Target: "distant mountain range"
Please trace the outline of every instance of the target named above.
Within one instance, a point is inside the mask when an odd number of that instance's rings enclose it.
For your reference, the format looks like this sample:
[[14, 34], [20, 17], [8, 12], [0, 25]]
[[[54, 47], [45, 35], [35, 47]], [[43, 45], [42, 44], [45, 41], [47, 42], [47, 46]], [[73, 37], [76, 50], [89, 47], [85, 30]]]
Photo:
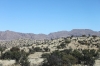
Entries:
[[35, 39], [38, 40], [49, 39], [54, 38], [67, 37], [72, 35], [75, 36], [87, 35], [91, 34], [89, 35], [95, 35], [100, 36], [100, 31], [95, 31], [88, 29], [74, 29], [70, 31], [64, 31], [54, 32], [47, 35], [45, 34], [39, 34], [27, 33], [23, 33], [11, 31], [7, 30], [8, 31], [0, 31], [0, 40], [11, 40], [23, 38]]

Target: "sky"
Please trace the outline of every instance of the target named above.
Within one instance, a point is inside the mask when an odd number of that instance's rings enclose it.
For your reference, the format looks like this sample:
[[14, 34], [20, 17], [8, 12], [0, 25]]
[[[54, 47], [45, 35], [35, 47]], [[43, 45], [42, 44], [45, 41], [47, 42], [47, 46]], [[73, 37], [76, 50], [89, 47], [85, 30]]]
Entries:
[[11, 31], [26, 33], [30, 33], [41, 34], [39, 33], [49, 34], [51, 32], [63, 31], [64, 30], [69, 31], [73, 29], [91, 29], [96, 31], [100, 31], [100, 0], [0, 0], [0, 31], [10, 30]]

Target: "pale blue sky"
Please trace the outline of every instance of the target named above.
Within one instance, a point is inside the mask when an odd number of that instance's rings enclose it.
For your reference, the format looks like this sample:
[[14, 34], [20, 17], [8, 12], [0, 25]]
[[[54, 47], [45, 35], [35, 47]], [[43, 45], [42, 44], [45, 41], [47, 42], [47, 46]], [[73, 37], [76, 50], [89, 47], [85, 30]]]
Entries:
[[65, 30], [69, 31], [73, 29], [91, 29], [96, 31], [100, 31], [100, 0], [0, 0], [0, 31], [10, 30], [13, 31], [27, 33], [33, 33], [37, 34], [42, 33], [47, 34], [51, 32], [53, 32]]

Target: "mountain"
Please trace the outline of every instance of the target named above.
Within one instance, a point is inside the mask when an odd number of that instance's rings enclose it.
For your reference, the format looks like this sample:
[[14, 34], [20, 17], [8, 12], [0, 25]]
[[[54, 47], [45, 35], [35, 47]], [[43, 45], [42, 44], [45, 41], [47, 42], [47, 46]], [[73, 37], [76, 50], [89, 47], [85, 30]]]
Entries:
[[70, 31], [69, 34], [72, 35], [77, 36], [86, 35], [90, 35], [88, 34], [92, 35], [95, 35], [100, 36], [100, 32], [98, 31], [99, 32], [88, 29], [74, 29]]
[[7, 30], [8, 31], [0, 31], [0, 40], [12, 40], [22, 38], [26, 38], [39, 40], [48, 39], [54, 38], [67, 37], [72, 35], [75, 36], [87, 35], [91, 34], [89, 35], [95, 35], [100, 36], [100, 31], [95, 31], [88, 29], [74, 29], [70, 31], [64, 31], [54, 32], [47, 35], [45, 34], [39, 34], [27, 33], [23, 33], [11, 31]]

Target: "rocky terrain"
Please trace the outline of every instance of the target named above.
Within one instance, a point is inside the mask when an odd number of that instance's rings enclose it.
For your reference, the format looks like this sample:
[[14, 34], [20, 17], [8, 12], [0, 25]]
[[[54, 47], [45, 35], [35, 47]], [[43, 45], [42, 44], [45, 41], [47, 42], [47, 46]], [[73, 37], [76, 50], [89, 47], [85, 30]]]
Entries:
[[[60, 51], [67, 50], [65, 49], [70, 49], [74, 51], [75, 50], [81, 51], [86, 49], [91, 50], [92, 50], [92, 49], [96, 51], [100, 50], [100, 37], [99, 37], [95, 35], [90, 36], [82, 35], [83, 36], [73, 37], [75, 36], [68, 37], [64, 38], [66, 37], [58, 38], [49, 40], [47, 39], [41, 40], [27, 39], [29, 38], [25, 39], [19, 39], [7, 41], [3, 40], [5, 41], [0, 41], [0, 47], [3, 48], [3, 47], [6, 48], [2, 51], [1, 49], [0, 51], [5, 55], [6, 52], [11, 51], [12, 46], [13, 47], [17, 47], [21, 50], [19, 51], [24, 51], [25, 53], [29, 53], [29, 56], [28, 54], [27, 58], [30, 63], [30, 66], [38, 66], [42, 64], [44, 62], [45, 58], [42, 58], [42, 54], [48, 53], [48, 54], [52, 53], [57, 50]], [[1, 60], [0, 62], [1, 64], [4, 63], [4, 59], [3, 61]], [[7, 60], [7, 58], [5, 62], [8, 62], [8, 63], [13, 64], [9, 62]], [[12, 61], [15, 59], [10, 60]], [[2, 58], [2, 53], [1, 56]]]
[[25, 38], [37, 40], [49, 39], [54, 38], [52, 39], [57, 38], [66, 37], [74, 35], [73, 36], [89, 35], [95, 35], [100, 36], [100, 32], [99, 31], [95, 31], [88, 29], [74, 29], [70, 31], [60, 31], [51, 33], [47, 35], [45, 34], [39, 34], [27, 33], [23, 33], [11, 31], [7, 30], [8, 31], [0, 31], [0, 40], [11, 40], [23, 38], [25, 39]]

